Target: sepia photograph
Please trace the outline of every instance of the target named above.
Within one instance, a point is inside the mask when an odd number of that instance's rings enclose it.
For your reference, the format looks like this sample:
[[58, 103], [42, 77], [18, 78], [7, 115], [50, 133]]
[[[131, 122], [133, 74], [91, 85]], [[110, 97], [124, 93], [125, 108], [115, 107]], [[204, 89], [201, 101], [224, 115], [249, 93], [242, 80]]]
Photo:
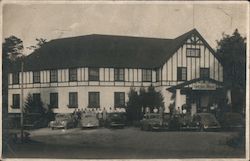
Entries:
[[41, 2], [4, 2], [2, 6], [2, 159], [120, 159], [124, 160], [133, 159], [209, 159], [213, 160], [224, 159], [249, 160], [249, 100], [248, 89], [247, 57], [249, 30], [249, 4], [245, 2], [181, 2], [109, 1], [81, 2], [77, 1], [69, 2], [64, 1], [58, 2], [53, 1]]

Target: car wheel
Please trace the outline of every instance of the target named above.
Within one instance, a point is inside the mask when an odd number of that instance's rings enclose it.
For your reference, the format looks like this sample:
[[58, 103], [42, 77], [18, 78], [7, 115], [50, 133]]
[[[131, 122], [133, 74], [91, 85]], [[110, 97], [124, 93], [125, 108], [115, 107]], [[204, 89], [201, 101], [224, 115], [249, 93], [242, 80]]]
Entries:
[[140, 128], [143, 132], [144, 130], [144, 126], [142, 124]]
[[52, 130], [54, 130], [54, 127], [51, 127]]
[[68, 129], [67, 125], [65, 125], [64, 128], [66, 131]]
[[145, 129], [146, 131], [150, 131], [151, 129], [150, 125], [146, 125]]

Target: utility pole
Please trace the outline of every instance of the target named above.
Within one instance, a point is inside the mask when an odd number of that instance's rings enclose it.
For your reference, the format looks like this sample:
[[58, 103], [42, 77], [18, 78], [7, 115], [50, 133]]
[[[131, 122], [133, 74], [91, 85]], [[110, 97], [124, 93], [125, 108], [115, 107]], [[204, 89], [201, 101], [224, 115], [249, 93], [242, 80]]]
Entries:
[[24, 137], [23, 139], [24, 135], [23, 137], [24, 132], [23, 134], [24, 130], [22, 129], [24, 128], [23, 123], [24, 118], [23, 115], [24, 110], [22, 109], [24, 109], [23, 104], [24, 106], [23, 91], [23, 79], [24, 81], [23, 76], [23, 72], [24, 60], [22, 59], [24, 59], [22, 56], [21, 61], [21, 115], [20, 119], [22, 120], [20, 120], [21, 126], [21, 143], [25, 142], [24, 141]]

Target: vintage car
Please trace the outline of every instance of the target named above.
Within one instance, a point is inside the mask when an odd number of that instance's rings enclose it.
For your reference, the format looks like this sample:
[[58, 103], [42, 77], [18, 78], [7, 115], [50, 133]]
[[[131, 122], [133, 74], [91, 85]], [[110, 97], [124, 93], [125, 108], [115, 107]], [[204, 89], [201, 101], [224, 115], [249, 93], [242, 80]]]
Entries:
[[198, 113], [194, 115], [193, 118], [198, 121], [199, 121], [200, 125], [200, 131], [216, 130], [219, 130], [221, 128], [220, 123], [219, 123], [214, 115], [210, 113]]
[[200, 128], [200, 121], [196, 118], [198, 117], [193, 117], [189, 114], [187, 114], [181, 117], [179, 117], [179, 130], [199, 130]]
[[228, 112], [223, 114], [220, 120], [219, 120], [222, 127], [222, 129], [227, 130], [243, 130], [245, 126], [243, 125], [245, 125], [243, 117], [238, 113]]
[[72, 128], [76, 127], [77, 123], [77, 121], [73, 115], [69, 113], [70, 114], [56, 114], [55, 119], [55, 120], [50, 122], [49, 125], [49, 126], [52, 130], [56, 128], [63, 128], [65, 129]]
[[160, 117], [160, 114], [156, 113], [147, 113], [149, 114], [145, 114], [142, 120], [140, 121], [141, 125], [141, 130], [149, 131], [152, 130], [159, 130], [168, 129], [168, 118], [167, 116], [163, 116], [163, 118]]
[[82, 128], [86, 128], [97, 127], [99, 126], [99, 120], [97, 118], [95, 113], [83, 113], [81, 116], [80, 125]]
[[110, 127], [116, 127], [121, 128], [125, 126], [126, 124], [126, 118], [125, 113], [121, 112], [112, 112], [114, 113], [109, 113], [107, 119], [107, 126]]
[[[21, 137], [21, 131], [16, 129], [9, 129], [8, 134], [9, 132], [9, 136], [10, 142], [16, 143], [20, 143], [22, 142]], [[26, 131], [23, 131], [23, 142], [29, 142], [30, 140], [30, 133]]]

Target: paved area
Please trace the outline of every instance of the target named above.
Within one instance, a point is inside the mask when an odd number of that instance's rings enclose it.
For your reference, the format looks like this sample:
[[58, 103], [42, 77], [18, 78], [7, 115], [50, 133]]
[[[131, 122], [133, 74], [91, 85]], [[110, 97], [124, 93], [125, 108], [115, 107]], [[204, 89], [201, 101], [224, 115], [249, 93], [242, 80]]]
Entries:
[[52, 130], [47, 128], [30, 131], [33, 142], [26, 144], [14, 144], [9, 146], [9, 151], [6, 157], [25, 157], [30, 158], [34, 157], [49, 158], [86, 158], [98, 159], [102, 158], [105, 159], [109, 158], [116, 159], [141, 159], [145, 158], [150, 159], [179, 158], [231, 158], [229, 157], [237, 158], [244, 157], [244, 148], [234, 148], [227, 145], [226, 140], [238, 134], [235, 132], [195, 132], [191, 131], [181, 132], [150, 132], [142, 131], [138, 128], [131, 127], [127, 127], [123, 129], [109, 129], [105, 128], [91, 129], [84, 129], [84, 130], [77, 128], [66, 130], [61, 129], [57, 130]]

